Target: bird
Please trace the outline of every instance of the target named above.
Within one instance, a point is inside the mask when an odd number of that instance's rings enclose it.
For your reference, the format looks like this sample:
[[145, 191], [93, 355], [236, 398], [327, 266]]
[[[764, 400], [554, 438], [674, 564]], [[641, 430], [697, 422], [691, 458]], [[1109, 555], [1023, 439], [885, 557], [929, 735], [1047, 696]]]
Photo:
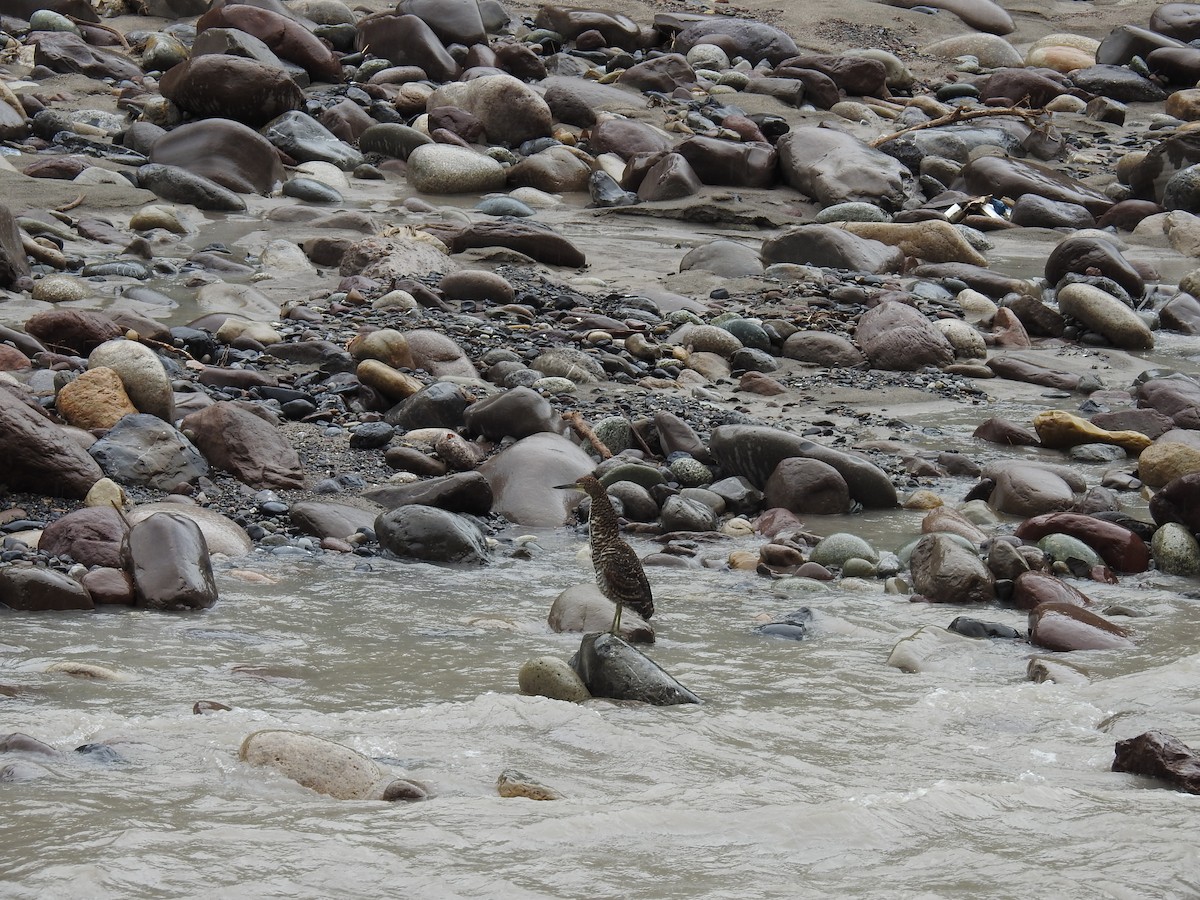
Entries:
[[596, 581], [601, 593], [615, 604], [616, 609], [610, 632], [618, 635], [623, 607], [627, 606], [647, 620], [654, 614], [654, 603], [651, 588], [637, 553], [620, 537], [618, 518], [603, 484], [592, 475], [584, 475], [571, 484], [556, 486], [560, 489], [577, 489], [587, 494], [591, 501], [589, 516], [589, 541]]

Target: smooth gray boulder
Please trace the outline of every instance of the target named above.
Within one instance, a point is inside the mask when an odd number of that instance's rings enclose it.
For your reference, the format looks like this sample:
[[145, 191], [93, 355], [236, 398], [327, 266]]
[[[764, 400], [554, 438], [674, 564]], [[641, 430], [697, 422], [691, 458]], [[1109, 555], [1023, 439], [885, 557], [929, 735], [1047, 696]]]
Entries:
[[583, 638], [579, 650], [571, 659], [571, 665], [593, 696], [622, 700], [632, 700], [660, 706], [696, 703], [702, 702], [699, 697], [682, 685], [654, 662], [617, 636], [606, 632], [597, 634], [586, 634]]

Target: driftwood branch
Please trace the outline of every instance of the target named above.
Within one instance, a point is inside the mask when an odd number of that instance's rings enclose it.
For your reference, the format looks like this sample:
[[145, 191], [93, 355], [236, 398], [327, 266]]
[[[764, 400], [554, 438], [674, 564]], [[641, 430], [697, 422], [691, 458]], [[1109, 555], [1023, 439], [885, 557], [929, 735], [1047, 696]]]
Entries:
[[570, 411], [562, 414], [562, 418], [569, 423], [579, 437], [589, 442], [603, 460], [612, 458], [613, 454], [609, 449], [597, 436], [578, 411]]
[[869, 142], [868, 146], [875, 148], [912, 132], [986, 117], [1007, 116], [1020, 118], [1029, 123], [1044, 116], [1046, 112], [1042, 109], [1031, 109], [1016, 107], [989, 107], [974, 109], [958, 107], [948, 114], [900, 130], [894, 133], [878, 137]]

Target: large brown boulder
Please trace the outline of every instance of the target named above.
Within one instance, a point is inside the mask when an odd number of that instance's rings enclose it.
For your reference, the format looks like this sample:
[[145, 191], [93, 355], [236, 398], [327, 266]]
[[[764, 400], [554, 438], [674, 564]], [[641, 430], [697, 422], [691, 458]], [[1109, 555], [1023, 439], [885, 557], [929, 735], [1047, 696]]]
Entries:
[[0, 388], [0, 476], [10, 488], [81, 499], [103, 474], [91, 456], [35, 405], [26, 401], [8, 389]]
[[256, 488], [301, 488], [305, 482], [303, 469], [297, 454], [285, 437], [271, 424], [250, 409], [233, 402], [220, 402], [183, 418], [182, 429], [212, 465], [230, 472], [247, 485]]

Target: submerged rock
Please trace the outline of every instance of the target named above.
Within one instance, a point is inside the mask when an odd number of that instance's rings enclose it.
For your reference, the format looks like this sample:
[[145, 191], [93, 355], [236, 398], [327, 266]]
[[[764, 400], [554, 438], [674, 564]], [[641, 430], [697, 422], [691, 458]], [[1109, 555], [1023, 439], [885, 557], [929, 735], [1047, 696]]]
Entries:
[[287, 777], [314, 791], [342, 800], [379, 800], [388, 801], [424, 799], [429, 795], [424, 787], [409, 780], [396, 778], [379, 764], [346, 746], [305, 733], [276, 729], [264, 729], [250, 734], [243, 741], [239, 750], [239, 758], [250, 765], [272, 767]]
[[1112, 766], [1113, 772], [1125, 772], [1153, 777], [1167, 782], [1178, 790], [1193, 794], [1200, 794], [1200, 759], [1192, 749], [1172, 736], [1158, 731], [1150, 731], [1129, 739], [1118, 741], [1115, 746], [1115, 756]]

